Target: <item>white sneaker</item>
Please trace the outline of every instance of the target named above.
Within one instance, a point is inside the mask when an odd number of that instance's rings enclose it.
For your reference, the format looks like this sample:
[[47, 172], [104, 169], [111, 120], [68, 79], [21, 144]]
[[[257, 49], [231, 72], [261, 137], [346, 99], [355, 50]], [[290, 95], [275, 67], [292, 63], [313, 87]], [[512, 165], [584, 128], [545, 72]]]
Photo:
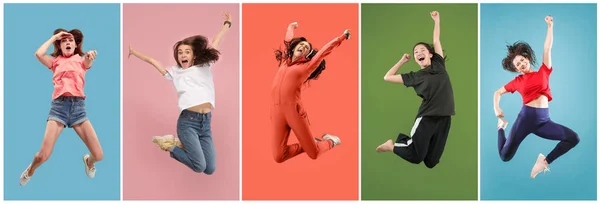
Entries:
[[536, 177], [538, 173], [544, 172], [544, 176], [547, 171], [550, 171], [548, 167], [548, 163], [545, 160], [546, 157], [542, 154], [540, 153], [538, 156], [536, 161], [532, 169], [531, 173], [531, 177], [532, 179]]
[[322, 138], [326, 140], [330, 140], [334, 143], [333, 144], [334, 147], [341, 144], [341, 141], [339, 137], [333, 135], [327, 134], [325, 134]]
[[94, 178], [95, 176], [96, 169], [95, 166], [90, 168], [87, 163], [87, 161], [90, 157], [90, 155], [86, 154], [83, 156], [83, 160], [85, 167], [85, 171], [88, 177], [90, 178]]
[[26, 185], [29, 181], [31, 177], [28, 176], [29, 169], [31, 168], [31, 163], [26, 169], [24, 172], [23, 171], [20, 177], [20, 186], [22, 186]]
[[508, 121], [503, 119], [498, 119], [498, 129], [502, 129], [505, 130], [508, 124]]

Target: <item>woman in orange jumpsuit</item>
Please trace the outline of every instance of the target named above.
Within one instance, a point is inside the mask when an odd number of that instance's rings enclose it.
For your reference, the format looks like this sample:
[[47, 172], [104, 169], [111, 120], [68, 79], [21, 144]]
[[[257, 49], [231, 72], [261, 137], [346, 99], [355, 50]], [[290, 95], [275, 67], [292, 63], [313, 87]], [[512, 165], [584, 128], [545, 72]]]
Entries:
[[[349, 39], [350, 35], [349, 30], [345, 30], [343, 34], [337, 37], [328, 43], [319, 51], [313, 49], [311, 44], [303, 37], [298, 37], [294, 38], [293, 31], [299, 26], [296, 22], [289, 24], [285, 39], [285, 51], [278, 50], [274, 52], [279, 63], [279, 68], [273, 82], [271, 93], [272, 97], [271, 118], [274, 136], [273, 141], [273, 155], [274, 159], [277, 163], [281, 163], [304, 152], [312, 159], [316, 159], [323, 153], [331, 149], [335, 146], [341, 144], [339, 137], [328, 134], [324, 134], [321, 139], [313, 137], [310, 129], [306, 111], [304, 110], [301, 99], [301, 89], [302, 85], [312, 79], [316, 79], [325, 68], [325, 62], [324, 58], [330, 54], [335, 48], [341, 45], [342, 41]], [[291, 129], [293, 130], [299, 142], [291, 145], [287, 144]]]

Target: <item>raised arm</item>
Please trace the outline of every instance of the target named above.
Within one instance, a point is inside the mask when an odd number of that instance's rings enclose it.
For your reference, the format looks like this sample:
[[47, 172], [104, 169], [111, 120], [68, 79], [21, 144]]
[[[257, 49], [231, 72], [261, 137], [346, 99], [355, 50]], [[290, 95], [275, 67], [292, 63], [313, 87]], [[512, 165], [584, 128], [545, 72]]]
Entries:
[[440, 17], [439, 12], [435, 11], [434, 11], [430, 13], [430, 14], [434, 21], [434, 25], [433, 38], [434, 51], [438, 54], [443, 57], [444, 56], [443, 53], [442, 45], [440, 39]]
[[550, 69], [552, 69], [551, 52], [553, 41], [553, 17], [551, 16], [546, 16], [545, 20], [548, 26], [547, 31], [547, 33], [544, 45], [543, 60], [542, 62]]
[[294, 36], [294, 29], [298, 28], [298, 23], [296, 22], [292, 22], [294, 23], [289, 24], [287, 30], [285, 38], [285, 41], [289, 41], [288, 42], [292, 40]]
[[46, 54], [47, 51], [50, 46], [56, 41], [66, 37], [72, 37], [72, 34], [63, 31], [54, 35], [49, 39], [41, 45], [35, 53], [36, 58], [45, 66], [49, 68], [51, 68], [52, 64], [52, 57]]
[[395, 83], [399, 84], [403, 84], [404, 82], [402, 77], [401, 74], [397, 74], [398, 71], [400, 67], [401, 67], [410, 59], [410, 55], [408, 54], [404, 54], [401, 60], [400, 60], [385, 74], [384, 79], [387, 82]]
[[349, 30], [345, 30], [343, 34], [337, 37], [322, 47], [311, 59], [306, 67], [308, 68], [307, 70], [309, 74], [313, 72], [318, 66], [324, 58], [328, 56], [333, 50], [335, 48], [341, 45], [342, 41], [349, 39], [350, 35], [350, 31]]
[[227, 13], [224, 13], [224, 23], [220, 30], [213, 38], [211, 43], [211, 47], [215, 49], [218, 49], [219, 46], [222, 38], [225, 33], [230, 29], [232, 21], [231, 15], [228, 11]]
[[130, 44], [129, 49], [129, 57], [132, 55], [150, 64], [156, 68], [163, 76], [167, 74], [167, 71], [162, 66], [159, 62], [149, 56], [148, 56], [133, 49]]
[[501, 97], [503, 94], [507, 93], [507, 91], [504, 87], [504, 86], [495, 91], [494, 96], [494, 101], [493, 99], [495, 115], [499, 118], [503, 118], [504, 116], [503, 112], [500, 107], [499, 105]]

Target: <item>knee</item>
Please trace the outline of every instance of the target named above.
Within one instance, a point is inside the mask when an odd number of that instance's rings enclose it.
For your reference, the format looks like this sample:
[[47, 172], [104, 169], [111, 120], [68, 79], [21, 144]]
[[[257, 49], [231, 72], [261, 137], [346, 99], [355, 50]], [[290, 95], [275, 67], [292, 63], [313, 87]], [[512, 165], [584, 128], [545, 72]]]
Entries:
[[103, 153], [104, 152], [100, 151], [96, 153], [92, 153], [92, 155], [94, 162], [98, 162], [102, 160], [103, 158]]
[[203, 173], [206, 169], [206, 164], [198, 163], [194, 163], [192, 166], [192, 170], [197, 173]]
[[277, 163], [283, 163], [285, 160], [284, 154], [278, 151], [274, 152], [272, 156], [273, 156], [274, 161]]
[[408, 162], [415, 164], [419, 164], [424, 161], [423, 160], [422, 158], [418, 158], [414, 157], [414, 158], [407, 159]]
[[306, 152], [310, 159], [311, 157], [312, 160], [316, 160], [318, 157], [318, 153], [308, 152]]
[[431, 169], [435, 167], [439, 162], [440, 161], [425, 161], [424, 164], [425, 162], [425, 166]]
[[507, 162], [511, 160], [512, 158], [512, 156], [506, 155], [501, 154], [500, 157], [503, 162]]
[[216, 169], [216, 165], [212, 164], [209, 165], [208, 164], [203, 172], [208, 175], [212, 175], [214, 173]]
[[580, 138], [577, 133], [573, 132], [575, 131], [570, 131], [570, 133], [568, 133], [569, 137], [568, 136], [568, 141], [574, 145], [572, 146], [576, 146], [580, 141]]
[[41, 151], [37, 153], [36, 154], [34, 157], [34, 160], [38, 162], [43, 163], [45, 162], [49, 159], [50, 155], [50, 154], [44, 151]]

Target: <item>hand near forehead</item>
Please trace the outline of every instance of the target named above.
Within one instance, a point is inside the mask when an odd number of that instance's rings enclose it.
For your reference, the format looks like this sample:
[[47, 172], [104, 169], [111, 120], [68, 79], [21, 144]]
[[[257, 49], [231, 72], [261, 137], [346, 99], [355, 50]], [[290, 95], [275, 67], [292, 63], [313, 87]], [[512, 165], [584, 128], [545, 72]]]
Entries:
[[70, 33], [63, 31], [62, 31], [58, 33], [54, 35], [53, 34], [53, 39], [56, 40], [60, 40], [64, 38], [71, 37], [72, 37], [74, 36]]

